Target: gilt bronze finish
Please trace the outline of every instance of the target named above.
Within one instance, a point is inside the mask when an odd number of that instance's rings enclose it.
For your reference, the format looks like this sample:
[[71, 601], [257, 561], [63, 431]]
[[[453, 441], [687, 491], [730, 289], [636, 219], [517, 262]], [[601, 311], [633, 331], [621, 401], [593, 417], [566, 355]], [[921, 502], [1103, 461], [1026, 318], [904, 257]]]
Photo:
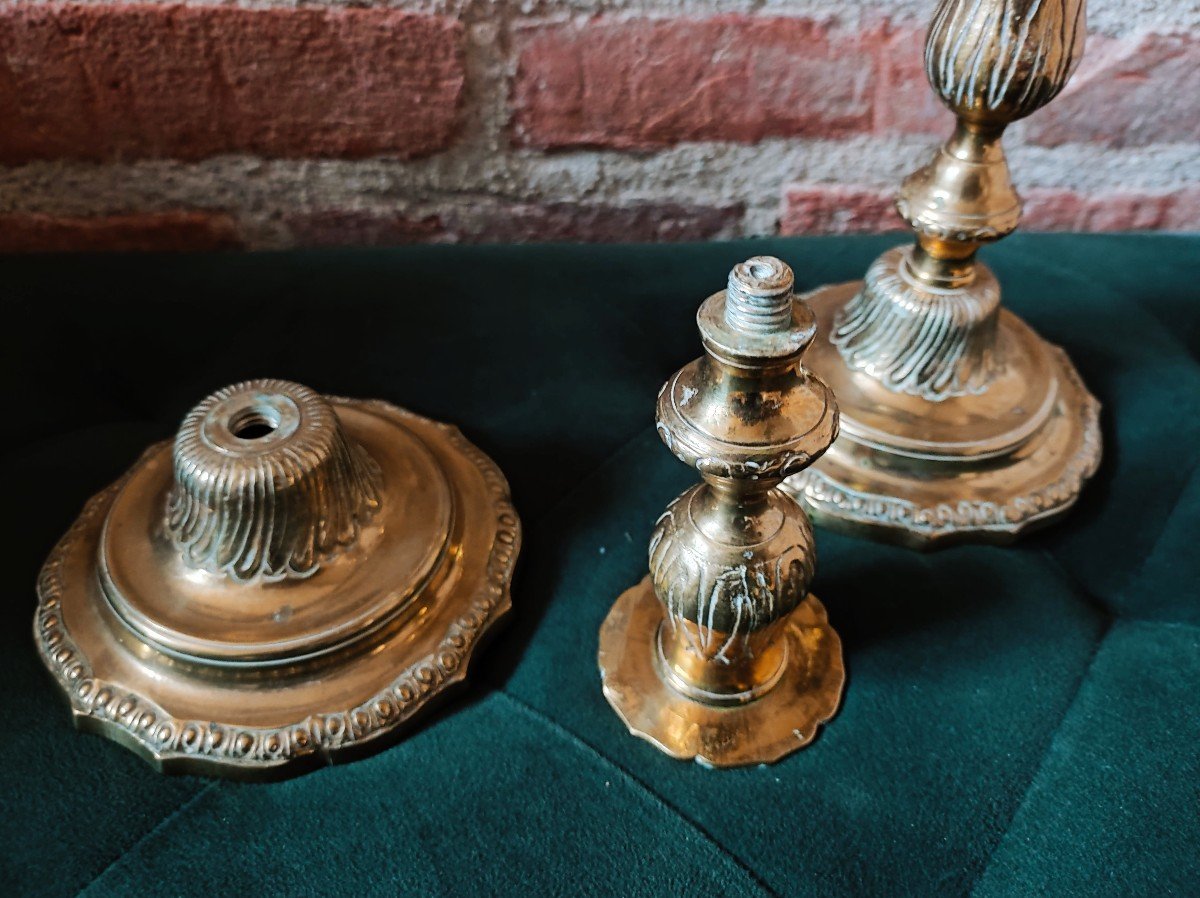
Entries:
[[667, 754], [718, 768], [772, 762], [806, 745], [838, 708], [844, 680], [841, 644], [820, 602], [808, 590], [816, 567], [812, 528], [800, 505], [776, 487], [786, 477], [804, 469], [829, 448], [838, 430], [838, 410], [831, 390], [803, 367], [800, 359], [816, 333], [813, 313], [793, 296], [793, 272], [777, 258], [757, 257], [733, 268], [726, 291], [712, 295], [696, 316], [707, 354], [676, 373], [659, 392], [656, 423], [663, 442], [679, 459], [696, 468], [704, 480], [675, 499], [656, 523], [649, 547], [650, 576], [618, 598], [600, 631], [599, 663], [605, 696], [633, 734], [646, 739]]
[[93, 498], [42, 568], [34, 633], [42, 658], [69, 699], [75, 723], [130, 747], [161, 770], [256, 779], [277, 778], [370, 752], [393, 741], [425, 707], [460, 681], [482, 636], [510, 607], [509, 582], [521, 535], [501, 471], [455, 429], [381, 402], [324, 397], [293, 382], [260, 379], [221, 389], [188, 413], [173, 443], [153, 445], [123, 478]]
[[784, 484], [820, 523], [921, 548], [961, 541], [1008, 542], [1029, 528], [1055, 520], [1069, 509], [1100, 461], [1099, 407], [1063, 351], [1041, 339], [1028, 325], [1000, 306], [1000, 288], [991, 270], [974, 259], [978, 248], [1015, 230], [1021, 210], [1001, 144], [1004, 127], [1050, 102], [1064, 86], [1082, 54], [1085, 30], [1084, 0], [941, 0], [926, 41], [925, 64], [930, 84], [959, 119], [954, 133], [928, 165], [908, 177], [897, 196], [897, 209], [916, 232], [916, 245], [886, 251], [868, 270], [865, 281], [826, 287], [807, 295], [822, 334], [809, 356], [809, 366], [835, 390], [841, 411], [841, 437], [819, 463]]

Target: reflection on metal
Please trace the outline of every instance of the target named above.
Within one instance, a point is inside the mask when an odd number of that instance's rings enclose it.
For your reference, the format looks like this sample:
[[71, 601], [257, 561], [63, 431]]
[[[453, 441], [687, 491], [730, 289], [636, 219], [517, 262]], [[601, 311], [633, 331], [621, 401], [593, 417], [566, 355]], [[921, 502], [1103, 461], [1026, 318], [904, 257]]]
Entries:
[[130, 747], [162, 770], [258, 779], [279, 777], [370, 752], [392, 741], [428, 703], [462, 680], [479, 638], [510, 608], [509, 583], [521, 536], [502, 473], [453, 427], [436, 423], [382, 402], [323, 397], [293, 382], [260, 379], [219, 390], [189, 412], [173, 444], [153, 445], [122, 479], [94, 498], [48, 559], [39, 580], [35, 635], [43, 659], [69, 698], [76, 724]]
[[1085, 31], [1084, 0], [941, 0], [928, 36], [924, 61], [932, 87], [958, 117], [957, 129], [931, 162], [904, 181], [896, 206], [918, 235], [916, 245], [888, 251], [869, 268], [864, 282], [825, 287], [805, 297], [814, 309], [822, 337], [814, 346], [808, 363], [836, 392], [842, 413], [842, 437], [820, 463], [784, 484], [820, 523], [921, 548], [967, 540], [1003, 542], [1065, 513], [1100, 462], [1099, 407], [1062, 351], [1048, 343], [1000, 305], [1000, 288], [993, 274], [974, 258], [979, 247], [1014, 231], [1021, 211], [1000, 140], [1006, 126], [1051, 101], [1065, 84], [1082, 54]]
[[697, 314], [706, 354], [675, 374], [658, 395], [657, 428], [669, 450], [700, 473], [704, 481], [680, 495], [657, 521], [650, 544], [650, 576], [618, 598], [600, 631], [599, 662], [605, 696], [633, 734], [646, 739], [671, 756], [720, 767], [772, 762], [807, 744], [838, 708], [844, 680], [841, 644], [819, 601], [808, 592], [815, 566], [812, 528], [800, 506], [777, 488], [782, 479], [805, 468], [828, 448], [837, 433], [838, 413], [832, 392], [800, 364], [814, 333], [813, 313], [793, 296], [793, 272], [775, 257], [757, 257], [733, 268], [727, 291], [710, 296]]

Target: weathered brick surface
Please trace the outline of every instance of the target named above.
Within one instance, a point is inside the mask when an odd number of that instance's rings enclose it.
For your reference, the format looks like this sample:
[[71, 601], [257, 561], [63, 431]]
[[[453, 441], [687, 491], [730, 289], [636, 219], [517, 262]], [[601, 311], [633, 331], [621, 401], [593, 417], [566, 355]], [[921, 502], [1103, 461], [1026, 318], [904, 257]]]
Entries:
[[175, 212], [154, 212], [88, 217], [57, 217], [39, 214], [12, 213], [0, 215], [0, 252], [9, 253], [76, 251], [194, 251], [241, 248], [241, 243], [233, 220], [227, 214], [201, 211], [179, 211]]
[[300, 245], [319, 247], [348, 246], [385, 246], [412, 243], [430, 242], [446, 235], [445, 230], [437, 217], [410, 217], [402, 214], [382, 213], [359, 210], [325, 210], [288, 215], [287, 222], [293, 240]]
[[1173, 192], [1173, 202], [1163, 226], [1164, 230], [1175, 231], [1200, 231], [1200, 186], [1195, 186]]
[[869, 233], [904, 228], [904, 223], [894, 208], [893, 201], [894, 191], [841, 185], [814, 185], [794, 184], [785, 189], [779, 227], [780, 233], [787, 235], [835, 233]]
[[469, 215], [451, 215], [448, 224], [463, 242], [675, 242], [728, 236], [745, 210], [739, 203], [716, 208], [675, 203], [637, 203], [626, 206], [564, 202], [547, 204], [525, 203], [505, 204], [482, 208]]
[[1022, 192], [1024, 211], [1021, 227], [1026, 231], [1082, 231], [1091, 232], [1145, 230], [1178, 230], [1200, 226], [1200, 196], [1166, 192], [1136, 192], [1116, 190], [1090, 195], [1083, 195], [1067, 190], [1036, 188]]
[[873, 125], [878, 134], [905, 133], [949, 135], [953, 128], [954, 116], [931, 90], [924, 67], [925, 28], [915, 25], [887, 26], [878, 54], [878, 74], [875, 87]]
[[1148, 34], [1139, 39], [1116, 40], [1091, 37], [1079, 70], [1061, 95], [1052, 103], [1029, 119], [1027, 135], [1031, 141], [1049, 146], [1083, 141], [1115, 147], [1131, 147], [1173, 142], [1200, 143], [1200, 41], [1196, 36], [1181, 34]]
[[[702, 240], [774, 233], [857, 233], [904, 229], [891, 204], [898, 183], [952, 128], [953, 118], [929, 90], [922, 63], [927, 11], [914, 0], [812, 0], [795, 10], [780, 2], [717, 15], [723, 5], [695, 0], [593, 0], [586, 4], [408, 0], [138, 0], [15, 0], [0, 3], [0, 210], [0, 249], [151, 249], [399, 244], [413, 242]], [[1192, 0], [1156, 0], [1134, 23], [1119, 0], [1091, 0], [1092, 32], [1080, 70], [1059, 98], [1008, 133], [1015, 183], [1026, 200], [1025, 230], [1200, 229], [1200, 24]]]
[[881, 29], [844, 31], [811, 19], [728, 15], [704, 19], [606, 20], [517, 30], [518, 66], [513, 91], [516, 139], [527, 145], [547, 148], [582, 147], [647, 148], [697, 140], [755, 141], [770, 136], [835, 136], [870, 130], [875, 74], [874, 49], [882, 38]]
[[0, 14], [0, 161], [11, 164], [42, 158], [109, 159], [156, 157], [196, 159], [220, 153], [243, 152], [276, 157], [397, 155], [411, 158], [447, 147], [454, 135], [464, 79], [460, 24], [455, 20], [388, 9], [313, 10], [143, 5], [7, 5]]
[[739, 204], [715, 207], [669, 203], [635, 203], [625, 206], [566, 202], [548, 203], [485, 201], [449, 207], [437, 216], [414, 216], [367, 210], [329, 210], [291, 215], [286, 222], [294, 242], [304, 246], [380, 246], [435, 242], [477, 243], [482, 242], [672, 242], [709, 239], [730, 234], [743, 216], [744, 208]]

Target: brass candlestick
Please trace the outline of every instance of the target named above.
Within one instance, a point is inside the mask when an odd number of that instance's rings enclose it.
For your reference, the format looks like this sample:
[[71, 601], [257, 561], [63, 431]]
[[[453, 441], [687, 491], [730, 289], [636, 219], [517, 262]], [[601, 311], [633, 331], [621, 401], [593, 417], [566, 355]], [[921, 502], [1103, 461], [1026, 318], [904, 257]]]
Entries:
[[1082, 53], [1085, 29], [1084, 0], [941, 0], [927, 38], [924, 64], [932, 87], [959, 118], [955, 131], [931, 163], [905, 180], [895, 205], [917, 234], [916, 245], [888, 251], [869, 268], [864, 282], [828, 286], [808, 295], [822, 335], [810, 355], [810, 365], [836, 392], [842, 414], [841, 438], [819, 464], [784, 484], [821, 523], [922, 548], [967, 540], [1003, 542], [1065, 513], [1100, 463], [1099, 403], [1088, 393], [1066, 355], [1002, 307], [996, 277], [974, 258], [979, 247], [1013, 232], [1021, 212], [1000, 140], [1006, 126], [1047, 104], [1063, 88]]
[[153, 445], [120, 481], [93, 498], [42, 568], [34, 633], [43, 660], [67, 696], [77, 727], [100, 733], [135, 750], [161, 770], [256, 779], [277, 778], [370, 752], [396, 739], [427, 706], [463, 680], [467, 664], [484, 634], [510, 608], [509, 583], [521, 535], [500, 470], [455, 430], [382, 402], [324, 397], [293, 382], [260, 379], [219, 390], [188, 413], [173, 444]]
[[618, 598], [600, 631], [599, 662], [605, 696], [632, 732], [673, 756], [719, 767], [771, 762], [807, 744], [838, 707], [844, 679], [841, 645], [819, 601], [807, 592], [816, 566], [811, 525], [799, 505], [776, 487], [786, 477], [803, 469], [828, 449], [837, 432], [839, 414], [831, 391], [801, 366], [801, 358], [816, 332], [812, 312], [792, 296], [793, 272], [776, 258], [759, 257], [733, 268], [727, 291], [711, 296], [696, 316], [707, 354], [676, 373], [660, 391], [656, 413], [660, 438], [677, 457], [699, 471], [704, 481], [680, 495], [657, 521], [650, 545], [650, 576]]

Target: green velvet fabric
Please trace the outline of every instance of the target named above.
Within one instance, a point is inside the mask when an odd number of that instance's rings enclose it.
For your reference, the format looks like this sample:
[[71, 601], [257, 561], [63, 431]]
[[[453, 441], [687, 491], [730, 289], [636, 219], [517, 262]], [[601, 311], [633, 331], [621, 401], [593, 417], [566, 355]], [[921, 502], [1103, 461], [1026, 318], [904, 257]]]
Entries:
[[[5, 532], [0, 598], [1, 746], [0, 884], [7, 895], [882, 895], [1190, 895], [1200, 889], [1200, 568], [1194, 540], [1200, 521], [1200, 237], [1018, 235], [984, 252], [1005, 288], [1005, 303], [1069, 353], [1104, 406], [1105, 463], [1068, 519], [1012, 548], [961, 547], [926, 556], [818, 531], [818, 592], [843, 638], [849, 677], [843, 709], [812, 745], [775, 766], [719, 772], [671, 760], [627, 734], [602, 697], [595, 662], [598, 628], [616, 595], [644, 575], [649, 530], [663, 506], [695, 477], [660, 444], [652, 427], [655, 393], [668, 374], [700, 352], [693, 313], [737, 261], [764, 252], [791, 262], [801, 288], [858, 277], [876, 254], [904, 237], [804, 239], [670, 247], [417, 248], [266, 255], [34, 258], [0, 259], [0, 291], [8, 324], [0, 345]], [[384, 398], [456, 424], [506, 469], [526, 530], [511, 622], [472, 667], [472, 689], [409, 739], [375, 757], [279, 784], [253, 785], [161, 776], [122, 747], [76, 732], [30, 641], [36, 570], [87, 497], [121, 474], [148, 441], [169, 436], [185, 409], [213, 388], [252, 375], [291, 377], [326, 392]]]

